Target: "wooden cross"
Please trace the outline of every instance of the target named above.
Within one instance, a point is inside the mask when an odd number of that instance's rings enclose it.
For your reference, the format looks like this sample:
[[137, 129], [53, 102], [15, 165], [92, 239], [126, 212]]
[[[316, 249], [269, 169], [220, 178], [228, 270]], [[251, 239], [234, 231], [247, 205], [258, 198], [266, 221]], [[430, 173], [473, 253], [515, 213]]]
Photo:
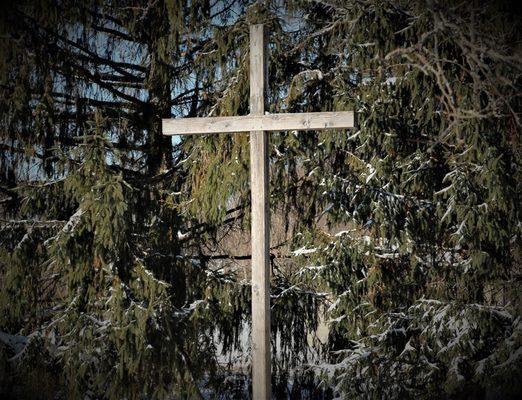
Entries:
[[312, 130], [354, 127], [354, 115], [353, 111], [339, 112], [293, 113], [265, 115], [264, 97], [267, 84], [267, 48], [263, 24], [250, 26], [250, 115], [244, 116], [197, 118], [164, 119], [162, 126], [164, 135], [213, 134], [250, 131], [251, 200], [251, 236], [252, 302], [252, 371], [253, 399], [265, 400], [271, 398], [270, 309], [270, 274], [269, 263], [270, 255], [269, 175], [268, 131], [297, 130]]

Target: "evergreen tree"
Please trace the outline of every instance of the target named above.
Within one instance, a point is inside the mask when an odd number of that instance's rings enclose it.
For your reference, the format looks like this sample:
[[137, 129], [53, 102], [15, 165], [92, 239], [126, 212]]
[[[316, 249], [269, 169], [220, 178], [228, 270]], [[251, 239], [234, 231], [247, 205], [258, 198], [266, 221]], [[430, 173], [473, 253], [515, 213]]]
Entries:
[[[226, 276], [207, 274], [206, 266], [196, 255], [194, 263], [187, 255], [192, 244], [178, 233], [188, 228], [177, 198], [180, 186], [187, 178], [180, 166], [187, 155], [180, 144], [175, 144], [161, 134], [161, 117], [197, 113], [216, 89], [210, 84], [222, 73], [216, 60], [226, 60], [233, 48], [222, 45], [234, 41], [235, 19], [230, 18], [231, 12], [243, 12], [242, 1], [223, 2], [211, 9], [209, 2], [93, 2], [46, 1], [13, 3], [2, 17], [2, 140], [2, 228], [1, 243], [2, 286], [0, 322], [6, 362], [1, 386], [4, 396], [35, 398], [85, 398], [166, 398], [174, 394], [183, 398], [200, 398], [202, 382], [215, 378], [216, 360], [212, 331], [218, 328], [227, 339], [235, 333], [227, 327], [233, 313], [244, 313], [243, 308], [206, 312], [200, 302], [219, 305], [224, 297], [247, 291], [243, 286], [232, 286]], [[211, 228], [202, 226], [199, 233]]]
[[520, 238], [520, 82], [519, 15], [513, 15], [508, 3], [384, 2], [314, 3], [307, 12], [310, 30], [303, 35], [317, 41], [318, 54], [308, 68], [323, 71], [323, 80], [312, 83], [311, 98], [302, 102], [307, 105], [327, 97], [356, 111], [360, 127], [350, 136], [320, 135], [315, 143], [299, 134], [302, 173], [294, 177], [303, 182], [296, 197], [305, 201], [303, 205], [315, 217], [324, 213], [331, 223], [343, 223], [348, 228], [334, 236], [316, 230], [303, 241], [311, 251], [307, 252], [309, 276], [315, 280], [319, 270], [324, 290], [330, 291], [328, 311], [332, 323], [328, 347], [336, 353], [334, 364], [324, 369], [336, 383], [337, 392], [347, 398], [515, 398], [520, 392]]
[[[248, 24], [263, 22], [270, 33], [269, 112], [356, 110], [358, 129], [346, 132], [283, 132], [271, 135], [271, 205], [274, 215], [283, 214], [284, 244], [272, 250], [273, 391], [277, 398], [328, 398], [335, 394], [347, 398], [507, 398], [520, 392], [520, 150], [520, 22], [507, 3], [398, 1], [161, 1], [48, 1], [16, 3], [2, 16], [1, 129], [0, 344], [0, 386], [5, 396], [37, 398], [197, 398], [205, 395], [244, 398], [249, 388], [229, 382], [233, 373], [216, 362], [220, 353], [248, 352], [240, 341], [249, 318], [250, 286], [245, 270], [234, 265], [234, 255], [214, 252], [234, 229], [249, 233], [248, 135], [243, 133], [171, 140], [161, 135], [161, 118], [174, 116], [243, 115], [248, 113]], [[310, 349], [309, 338], [322, 320], [328, 321], [329, 335], [326, 346]]]

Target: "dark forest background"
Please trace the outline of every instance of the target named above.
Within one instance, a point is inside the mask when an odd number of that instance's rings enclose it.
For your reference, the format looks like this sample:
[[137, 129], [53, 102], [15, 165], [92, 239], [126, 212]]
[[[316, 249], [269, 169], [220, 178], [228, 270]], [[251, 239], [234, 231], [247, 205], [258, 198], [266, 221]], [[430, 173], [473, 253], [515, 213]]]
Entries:
[[[359, 124], [355, 130], [274, 133], [270, 136], [271, 205], [278, 241], [272, 248], [273, 385], [275, 398], [454, 399], [508, 399], [520, 396], [522, 375], [521, 268], [521, 13], [508, 1], [266, 0], [85, 0], [21, 0], [2, 6], [0, 28], [0, 395], [4, 398], [47, 399], [100, 399], [245, 398], [249, 396], [248, 332], [250, 321], [249, 253], [235, 253], [236, 242], [249, 235], [249, 163], [248, 134], [174, 138], [161, 136], [161, 118], [248, 114], [248, 25], [265, 23], [270, 45], [268, 111], [275, 112], [355, 110]], [[231, 360], [238, 355], [247, 361], [241, 368]], [[317, 333], [321, 328], [327, 332], [322, 341]]]

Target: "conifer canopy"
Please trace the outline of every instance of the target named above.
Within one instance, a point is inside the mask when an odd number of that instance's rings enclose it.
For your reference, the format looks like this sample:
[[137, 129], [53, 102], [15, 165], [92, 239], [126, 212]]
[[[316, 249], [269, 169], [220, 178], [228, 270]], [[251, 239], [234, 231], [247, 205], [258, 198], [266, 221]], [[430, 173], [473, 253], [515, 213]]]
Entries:
[[20, 0], [4, 6], [0, 19], [0, 390], [2, 398], [61, 399], [148, 399], [249, 398], [250, 267], [249, 262], [249, 143], [247, 133], [175, 138], [162, 135], [161, 118], [247, 115], [248, 111], [248, 25], [265, 23], [270, 51], [268, 113], [355, 110], [358, 124], [355, 130], [271, 133], [270, 175], [273, 240], [271, 244], [273, 381], [274, 398], [455, 399], [517, 398], [522, 391], [521, 254], [521, 16], [508, 1], [249, 0], [85, 0]]

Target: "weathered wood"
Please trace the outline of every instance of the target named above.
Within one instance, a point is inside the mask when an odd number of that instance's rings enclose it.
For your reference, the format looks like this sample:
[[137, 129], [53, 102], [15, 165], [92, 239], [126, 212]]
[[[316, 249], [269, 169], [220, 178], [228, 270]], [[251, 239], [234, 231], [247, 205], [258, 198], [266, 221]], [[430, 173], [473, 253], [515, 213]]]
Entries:
[[[270, 230], [269, 201], [269, 167], [268, 132], [262, 130], [255, 127], [250, 134], [251, 182], [251, 204], [252, 220], [251, 235], [252, 257], [251, 267], [252, 271], [252, 377], [253, 399], [266, 400], [271, 399], [271, 359], [270, 336], [270, 279], [269, 256]], [[264, 115], [264, 98], [267, 72], [266, 53], [266, 42], [263, 25], [252, 25], [250, 29], [250, 110], [251, 116]]]
[[271, 359], [270, 336], [270, 279], [269, 256], [270, 230], [269, 199], [269, 160], [268, 131], [333, 129], [354, 127], [354, 115], [353, 111], [264, 115], [264, 98], [267, 81], [267, 49], [263, 25], [250, 26], [250, 115], [237, 117], [188, 118], [178, 119], [164, 119], [162, 123], [164, 135], [209, 134], [240, 132], [250, 131], [251, 197], [252, 227], [251, 235], [252, 247], [252, 383], [254, 400], [266, 400], [271, 398]]
[[163, 119], [163, 134], [168, 135], [179, 135], [194, 134], [225, 133], [255, 131], [312, 130], [344, 128], [354, 128], [354, 111], [332, 112], [294, 113], [259, 115], [253, 114], [251, 109], [251, 114], [246, 116], [218, 117], [196, 118]]

